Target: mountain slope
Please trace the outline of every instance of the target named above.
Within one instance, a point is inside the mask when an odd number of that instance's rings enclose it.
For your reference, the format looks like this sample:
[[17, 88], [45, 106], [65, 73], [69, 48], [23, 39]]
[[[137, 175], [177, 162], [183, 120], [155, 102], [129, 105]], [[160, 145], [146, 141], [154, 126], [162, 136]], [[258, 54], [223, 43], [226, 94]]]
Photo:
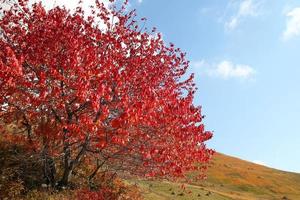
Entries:
[[248, 162], [243, 160], [217, 153], [212, 162], [212, 167], [208, 171], [208, 179], [206, 184], [211, 184], [221, 191], [234, 191], [242, 195], [265, 198], [266, 199], [276, 199], [285, 197], [292, 199], [300, 199], [300, 174], [282, 171], [274, 169]]
[[146, 199], [150, 200], [171, 199], [204, 199], [223, 200], [230, 199], [253, 200], [260, 199], [265, 200], [282, 199], [291, 199], [300, 200], [300, 174], [277, 170], [229, 156], [223, 154], [217, 153], [212, 160], [211, 165], [207, 173], [209, 177], [205, 180], [186, 184], [186, 190], [180, 189], [181, 183], [175, 183], [164, 181], [154, 181], [134, 180], [141, 188]]

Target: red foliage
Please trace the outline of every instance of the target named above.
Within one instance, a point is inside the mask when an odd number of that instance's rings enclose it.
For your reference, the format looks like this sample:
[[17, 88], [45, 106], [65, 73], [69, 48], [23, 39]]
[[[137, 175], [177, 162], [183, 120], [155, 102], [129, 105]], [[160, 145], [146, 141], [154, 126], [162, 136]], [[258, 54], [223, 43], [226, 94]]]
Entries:
[[127, 13], [124, 7], [107, 9], [103, 4], [98, 3], [91, 16], [87, 17], [79, 6], [74, 14], [64, 8], [57, 7], [48, 11], [39, 3], [29, 8], [26, 0], [19, 0], [0, 20], [0, 114], [6, 123], [18, 122], [20, 128], [25, 131], [31, 142], [40, 144], [40, 150], [46, 147], [51, 156], [63, 156], [65, 170], [72, 169], [63, 174], [68, 177], [84, 156], [97, 158], [97, 163], [103, 160], [102, 166], [109, 166], [111, 170], [124, 170], [146, 176], [160, 176], [175, 177], [182, 176], [186, 171], [200, 169], [203, 165], [195, 166], [195, 162], [207, 163], [213, 152], [203, 144], [212, 137], [212, 133], [204, 130], [202, 122], [201, 108], [193, 105], [195, 86], [192, 74], [186, 81], [181, 81], [189, 65], [184, 53], [172, 44], [166, 45], [159, 34], [140, 30], [139, 23], [134, 21], [135, 11]]
[[[90, 199], [99, 200], [105, 200], [105, 199], [104, 195], [110, 193], [110, 192], [105, 190], [101, 191], [95, 191], [93, 192], [89, 190], [82, 190], [77, 192], [77, 199], [86, 200], [92, 200]], [[112, 199], [117, 199], [115, 198], [109, 198]]]

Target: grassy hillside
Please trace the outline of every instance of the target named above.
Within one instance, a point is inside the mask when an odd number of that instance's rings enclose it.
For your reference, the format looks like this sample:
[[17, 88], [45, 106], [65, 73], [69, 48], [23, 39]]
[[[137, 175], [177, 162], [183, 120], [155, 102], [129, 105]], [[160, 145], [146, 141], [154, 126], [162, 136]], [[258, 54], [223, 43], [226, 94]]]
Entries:
[[182, 200], [185, 199], [211, 199], [215, 200], [232, 199], [252, 200], [257, 199], [267, 200], [280, 199], [291, 199], [300, 200], [300, 174], [281, 171], [252, 163], [243, 160], [217, 153], [214, 158], [208, 171], [208, 179], [204, 181], [194, 182], [191, 184], [187, 184], [187, 189], [184, 191], [180, 189], [181, 183], [136, 180], [135, 182], [141, 187], [145, 198], [149, 200], [176, 199]]

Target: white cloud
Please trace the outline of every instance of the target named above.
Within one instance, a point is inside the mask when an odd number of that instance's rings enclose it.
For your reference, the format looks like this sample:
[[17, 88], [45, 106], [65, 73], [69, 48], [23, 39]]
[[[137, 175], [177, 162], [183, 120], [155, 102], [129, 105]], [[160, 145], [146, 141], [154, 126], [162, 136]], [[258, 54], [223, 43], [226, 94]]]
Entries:
[[241, 16], [256, 16], [258, 15], [257, 11], [258, 3], [254, 3], [253, 0], [245, 0], [243, 1], [242, 1], [239, 7], [238, 15]]
[[288, 40], [292, 38], [300, 35], [300, 7], [296, 7], [289, 11], [286, 15], [287, 19], [286, 28], [284, 32], [283, 33], [283, 38], [284, 40]]
[[230, 21], [225, 23], [226, 30], [227, 29], [232, 30], [236, 28], [239, 22], [237, 21], [239, 21], [237, 17], [235, 17], [237, 16], [233, 17]]
[[253, 160], [255, 161], [251, 161], [254, 163], [260, 165], [267, 166], [265, 162], [258, 160]]
[[222, 79], [226, 80], [234, 78], [234, 79], [249, 80], [253, 80], [254, 76], [257, 72], [251, 66], [242, 64], [234, 64], [233, 62], [226, 60], [221, 61], [217, 63], [209, 63], [206, 61], [202, 59], [197, 61], [192, 61], [190, 65], [194, 71], [203, 75], [207, 75], [211, 77], [221, 78]]
[[244, 18], [249, 17], [254, 17], [259, 15], [259, 8], [261, 4], [260, 2], [252, 0], [242, 0], [239, 5], [238, 8], [238, 10], [236, 14], [232, 16], [231, 17], [228, 21], [225, 22], [225, 26], [226, 30], [232, 30], [236, 28], [241, 22]]
[[198, 60], [200, 61], [195, 61], [191, 62], [191, 66], [195, 68], [196, 71], [198, 69], [205, 66], [206, 64], [205, 60]]
[[144, 1], [142, 0], [138, 0], [138, 4], [139, 2], [140, 4]]
[[207, 72], [208, 72], [208, 75], [215, 77], [219, 77], [223, 79], [237, 78], [238, 79], [248, 79], [252, 78], [255, 74], [256, 72], [251, 66], [247, 65], [235, 64], [229, 61], [225, 60], [223, 61], [222, 61], [214, 67], [210, 67]]

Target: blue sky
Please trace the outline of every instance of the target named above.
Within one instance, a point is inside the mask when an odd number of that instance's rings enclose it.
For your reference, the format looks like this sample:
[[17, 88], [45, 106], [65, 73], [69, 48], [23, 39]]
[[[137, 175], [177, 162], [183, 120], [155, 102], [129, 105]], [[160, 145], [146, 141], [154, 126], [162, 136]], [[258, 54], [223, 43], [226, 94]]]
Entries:
[[[208, 143], [209, 147], [213, 148], [220, 152], [280, 169], [291, 171], [300, 172], [300, 72], [300, 0], [294, 0], [176, 0], [130, 0], [130, 8], [137, 8], [138, 16], [148, 18], [146, 26], [150, 29], [155, 26], [163, 35], [164, 41], [174, 43], [184, 51], [191, 62], [189, 73], [195, 73], [195, 78], [198, 89], [195, 98], [195, 104], [203, 106], [203, 114], [207, 116], [204, 121], [208, 130], [214, 131], [214, 138]], [[57, 5], [66, 5], [75, 8], [77, 1], [54, 0]], [[49, 6], [53, 6], [53, 2], [43, 0]]]
[[203, 114], [206, 115], [205, 122], [207, 129], [214, 131], [214, 138], [207, 144], [217, 151], [284, 170], [300, 172], [300, 55], [300, 1], [286, 0], [187, 0], [183, 1], [177, 0], [168, 1], [164, 0], [151, 0], [135, 1], [130, 1], [131, 8], [137, 8], [139, 17], [147, 17], [147, 27], [157, 27], [166, 42], [173, 42], [185, 52], [191, 62], [190, 72], [194, 72], [198, 89], [195, 99], [195, 103], [203, 106]]

